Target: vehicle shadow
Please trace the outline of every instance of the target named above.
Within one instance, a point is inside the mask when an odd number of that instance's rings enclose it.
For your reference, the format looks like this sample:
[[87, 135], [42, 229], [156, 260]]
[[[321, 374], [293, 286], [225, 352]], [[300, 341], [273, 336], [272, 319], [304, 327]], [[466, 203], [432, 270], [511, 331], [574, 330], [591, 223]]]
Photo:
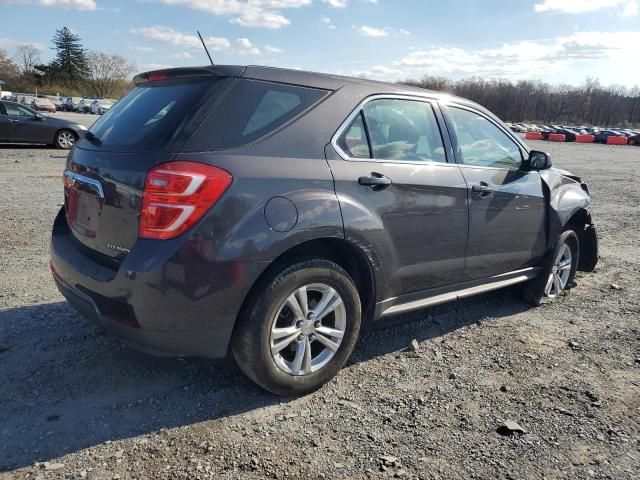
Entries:
[[[102, 442], [123, 439], [157, 431], [240, 414], [275, 404], [286, 406], [292, 399], [284, 399], [265, 393], [244, 377], [230, 357], [222, 360], [157, 358], [134, 351], [101, 332], [63, 302], [0, 310], [0, 362], [2, 374], [0, 380], [0, 472], [30, 465], [37, 461], [46, 461]], [[465, 326], [480, 322], [487, 317], [501, 317], [515, 314], [529, 308], [507, 291], [503, 291], [390, 319], [393, 325], [382, 329], [375, 327], [365, 332], [351, 360], [351, 365], [406, 348], [413, 338], [422, 341], [438, 337]]]
[[64, 150], [58, 149], [52, 145], [42, 144], [20, 144], [0, 143], [0, 150], [48, 150], [60, 152], [65, 153], [69, 153]]

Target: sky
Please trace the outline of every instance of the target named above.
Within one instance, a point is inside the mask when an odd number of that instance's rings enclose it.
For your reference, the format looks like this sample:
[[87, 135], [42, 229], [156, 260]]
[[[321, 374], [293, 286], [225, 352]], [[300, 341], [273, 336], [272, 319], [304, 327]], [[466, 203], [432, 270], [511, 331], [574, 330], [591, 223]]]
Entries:
[[17, 45], [30, 42], [42, 49], [41, 60], [48, 61], [51, 57], [50, 41], [56, 29], [67, 26], [80, 36], [85, 48], [123, 56], [135, 64], [138, 71], [209, 63], [194, 31], [201, 30], [216, 63], [265, 65], [358, 76], [387, 81], [418, 79], [426, 75], [442, 76], [454, 79], [473, 77], [519, 79], [537, 79], [553, 83], [581, 84], [587, 77], [596, 77], [605, 85], [640, 86], [640, 0], [465, 0], [434, 1], [430, 0], [0, 0], [0, 47], [13, 54]]

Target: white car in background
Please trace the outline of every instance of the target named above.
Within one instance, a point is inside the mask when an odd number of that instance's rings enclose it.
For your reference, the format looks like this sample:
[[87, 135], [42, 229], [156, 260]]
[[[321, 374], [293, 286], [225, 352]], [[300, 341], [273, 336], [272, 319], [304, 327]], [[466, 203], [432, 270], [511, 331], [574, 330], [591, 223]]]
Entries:
[[66, 101], [65, 102], [65, 109], [68, 111], [77, 111], [78, 109], [79, 103], [83, 100], [79, 97], [68, 97]]
[[97, 114], [102, 115], [112, 107], [116, 100], [106, 99], [100, 99], [92, 102], [90, 108], [90, 112], [93, 114]]
[[80, 113], [88, 113], [90, 112], [91, 104], [95, 99], [91, 98], [83, 98], [78, 104], [77, 111]]

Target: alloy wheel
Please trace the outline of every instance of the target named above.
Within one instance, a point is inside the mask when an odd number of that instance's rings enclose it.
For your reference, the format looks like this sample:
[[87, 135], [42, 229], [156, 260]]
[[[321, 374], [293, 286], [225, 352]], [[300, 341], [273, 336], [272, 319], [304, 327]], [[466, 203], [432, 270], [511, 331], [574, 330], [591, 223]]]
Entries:
[[566, 287], [571, 274], [572, 264], [572, 256], [571, 249], [568, 244], [565, 243], [556, 255], [551, 272], [548, 279], [544, 292], [545, 296], [550, 298], [554, 298], [561, 294]]
[[301, 376], [316, 372], [326, 365], [336, 355], [345, 334], [347, 322], [345, 305], [340, 295], [334, 288], [322, 283], [313, 283], [301, 287], [290, 294], [279, 308], [271, 323], [270, 342], [271, 355], [276, 365], [288, 375]]
[[75, 137], [71, 132], [63, 131], [65, 132], [61, 132], [58, 136], [58, 142], [60, 147], [67, 149], [73, 147], [73, 146], [75, 142]]

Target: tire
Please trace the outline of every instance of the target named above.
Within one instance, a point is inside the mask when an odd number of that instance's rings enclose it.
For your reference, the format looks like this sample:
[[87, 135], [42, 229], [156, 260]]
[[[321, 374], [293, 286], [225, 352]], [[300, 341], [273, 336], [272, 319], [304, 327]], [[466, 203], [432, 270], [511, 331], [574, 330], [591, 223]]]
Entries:
[[64, 129], [57, 132], [54, 139], [54, 144], [57, 148], [67, 150], [71, 149], [77, 140], [76, 134], [70, 130]]
[[[357, 342], [361, 325], [361, 304], [357, 289], [349, 274], [335, 263], [322, 259], [314, 259], [296, 263], [268, 278], [255, 290], [256, 294], [243, 309], [231, 341], [231, 349], [240, 368], [250, 379], [269, 392], [284, 396], [299, 396], [315, 391], [335, 376], [348, 360]], [[316, 309], [319, 304], [328, 302], [327, 309], [331, 309], [335, 301], [336, 307], [318, 321], [311, 313], [321, 314], [323, 308]], [[300, 302], [300, 298], [306, 298], [310, 314], [303, 322], [304, 301]], [[325, 344], [327, 340], [331, 342], [331, 349]], [[294, 314], [296, 304], [300, 308]]]
[[[521, 293], [524, 300], [534, 306], [538, 306], [545, 301], [550, 301], [568, 292], [573, 286], [579, 259], [579, 240], [574, 230], [565, 230], [557, 239], [553, 248], [546, 257], [542, 266], [542, 272], [535, 278], [524, 284]], [[567, 265], [567, 259], [565, 246], [570, 254], [570, 261]], [[557, 277], [557, 283], [553, 283], [554, 277]], [[565, 267], [559, 270], [559, 266]]]
[[634, 139], [629, 139], [629, 140], [628, 144], [634, 146], [632, 145], [636, 145], [636, 140]]

